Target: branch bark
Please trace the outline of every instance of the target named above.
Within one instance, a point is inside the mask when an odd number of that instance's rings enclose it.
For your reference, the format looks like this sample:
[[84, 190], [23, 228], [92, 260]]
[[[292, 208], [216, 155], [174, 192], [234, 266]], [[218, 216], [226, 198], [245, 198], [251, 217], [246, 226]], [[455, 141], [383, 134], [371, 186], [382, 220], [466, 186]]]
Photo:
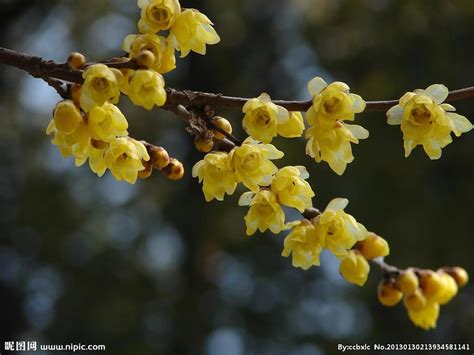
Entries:
[[[71, 83], [83, 83], [82, 71], [72, 69], [65, 63], [58, 63], [28, 54], [0, 47], [0, 63], [21, 69], [36, 77], [46, 80], [47, 78], [60, 80]], [[167, 88], [167, 107], [180, 105], [187, 106], [203, 106], [207, 105], [217, 107], [225, 107], [241, 109], [250, 98], [228, 96], [217, 93], [210, 93], [198, 91], [184, 90], [179, 90], [172, 88]], [[291, 111], [307, 111], [311, 106], [312, 100], [298, 101], [274, 100], [273, 102]], [[474, 97], [474, 86], [451, 91], [447, 97], [446, 102], [450, 102]], [[394, 105], [398, 104], [398, 100], [384, 100], [380, 101], [367, 101], [367, 103], [365, 111], [385, 111]], [[131, 60], [127, 61], [116, 61], [112, 60], [103, 62], [111, 67], [136, 69], [137, 65], [135, 61]]]

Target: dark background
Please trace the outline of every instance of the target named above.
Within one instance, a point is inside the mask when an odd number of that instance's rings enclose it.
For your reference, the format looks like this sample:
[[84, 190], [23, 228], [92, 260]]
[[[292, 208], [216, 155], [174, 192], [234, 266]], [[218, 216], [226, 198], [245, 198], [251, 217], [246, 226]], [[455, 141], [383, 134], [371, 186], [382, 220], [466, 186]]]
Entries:
[[[390, 310], [378, 304], [375, 290], [381, 274], [374, 269], [365, 288], [349, 285], [339, 276], [335, 259], [324, 253], [321, 266], [305, 272], [291, 267], [290, 259], [280, 257], [284, 236], [262, 235], [246, 238], [243, 217], [247, 210], [237, 206], [238, 193], [222, 202], [205, 203], [198, 182], [190, 177], [191, 166], [201, 158], [179, 119], [161, 110], [146, 111], [132, 106], [125, 97], [119, 105], [129, 119], [131, 135], [165, 147], [186, 164], [186, 178], [175, 183], [158, 174], [133, 186], [114, 180], [109, 174], [99, 179], [87, 167], [75, 168], [72, 159], [63, 159], [44, 132], [58, 97], [46, 84], [15, 69], [0, 67], [0, 230], [0, 347], [7, 340], [35, 340], [44, 344], [105, 344], [110, 354], [205, 354], [209, 355], [274, 354], [310, 355], [338, 353], [336, 344], [405, 342], [474, 343], [474, 287], [468, 286], [442, 310], [437, 329], [427, 332], [412, 326], [402, 305]], [[370, 100], [398, 98], [406, 91], [442, 82], [452, 90], [474, 84], [474, 1], [314, 0], [275, 1], [253, 0], [181, 1], [184, 7], [196, 7], [212, 19], [223, 42], [209, 48], [205, 57], [194, 54], [178, 62], [178, 70], [166, 76], [168, 86], [257, 97], [263, 90], [280, 99], [307, 99], [306, 82], [316, 75], [349, 83], [353, 91]], [[274, 143], [287, 154], [278, 164], [306, 164], [315, 193], [314, 205], [323, 208], [332, 197], [348, 197], [351, 202], [347, 211], [389, 241], [392, 251], [388, 261], [401, 267], [417, 266], [435, 269], [445, 265], [461, 265], [474, 275], [472, 227], [474, 135], [469, 132], [444, 149], [440, 161], [430, 161], [419, 146], [409, 159], [404, 159], [400, 128], [388, 126], [383, 112], [358, 115], [358, 122], [371, 131], [370, 139], [353, 148], [356, 159], [340, 178], [325, 164], [317, 164], [304, 154], [305, 140], [276, 139]], [[135, 33], [139, 13], [134, 1], [107, 0], [17, 1], [0, 0], [0, 45], [63, 61], [71, 50], [83, 52], [92, 62], [120, 54], [121, 41], [128, 33]], [[458, 112], [474, 119], [474, 101], [456, 102]], [[240, 138], [240, 111], [221, 112], [232, 121]]]

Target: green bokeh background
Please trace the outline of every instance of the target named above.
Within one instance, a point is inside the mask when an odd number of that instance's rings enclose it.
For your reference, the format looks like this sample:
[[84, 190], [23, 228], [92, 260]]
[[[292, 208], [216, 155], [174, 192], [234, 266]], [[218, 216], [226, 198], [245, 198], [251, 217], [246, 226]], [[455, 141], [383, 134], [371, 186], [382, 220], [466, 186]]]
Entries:
[[[75, 168], [71, 159], [63, 159], [44, 133], [58, 95], [46, 84], [15, 69], [0, 67], [0, 230], [0, 341], [32, 339], [44, 344], [105, 344], [110, 354], [204, 354], [208, 355], [275, 354], [337, 354], [337, 343], [470, 343], [474, 348], [474, 287], [468, 286], [442, 310], [437, 329], [426, 332], [412, 326], [402, 306], [391, 309], [380, 306], [375, 296], [380, 274], [374, 269], [365, 288], [349, 285], [338, 275], [336, 259], [324, 253], [321, 266], [305, 272], [291, 267], [290, 260], [280, 257], [284, 236], [262, 235], [246, 238], [243, 217], [247, 210], [237, 206], [238, 194], [220, 202], [205, 203], [198, 182], [190, 177], [191, 166], [200, 159], [181, 120], [161, 110], [146, 111], [133, 106], [124, 97], [119, 105], [129, 120], [131, 135], [162, 146], [185, 163], [186, 178], [174, 183], [158, 174], [133, 186], [116, 181], [109, 175], [99, 179], [85, 167]], [[209, 48], [205, 58], [195, 54], [178, 61], [178, 70], [166, 76], [168, 86], [245, 96], [257, 96], [264, 91], [280, 99], [307, 99], [306, 83], [314, 76], [347, 82], [355, 92], [370, 100], [398, 98], [406, 91], [440, 82], [453, 89], [474, 85], [474, 3], [470, 0], [399, 0], [203, 0], [182, 2], [182, 6], [198, 8], [213, 20], [223, 42]], [[387, 261], [401, 267], [417, 266], [435, 269], [445, 265], [461, 265], [474, 275], [472, 225], [474, 199], [473, 166], [474, 134], [468, 133], [444, 149], [442, 159], [431, 162], [420, 148], [404, 159], [400, 128], [388, 126], [383, 112], [360, 114], [356, 121], [371, 131], [371, 138], [354, 147], [355, 160], [340, 178], [325, 164], [317, 164], [304, 154], [305, 140], [275, 139], [274, 144], [287, 154], [278, 164], [304, 164], [310, 172], [310, 182], [316, 192], [315, 205], [322, 208], [334, 197], [350, 198], [348, 212], [389, 241], [392, 251]], [[135, 31], [139, 13], [134, 1], [0, 0], [0, 45], [61, 61], [73, 50], [83, 52], [92, 61], [119, 55], [122, 38]], [[459, 112], [474, 120], [474, 100], [455, 103]], [[233, 122], [237, 135], [242, 137], [239, 111], [220, 111]], [[288, 212], [288, 219], [298, 218], [294, 212]]]

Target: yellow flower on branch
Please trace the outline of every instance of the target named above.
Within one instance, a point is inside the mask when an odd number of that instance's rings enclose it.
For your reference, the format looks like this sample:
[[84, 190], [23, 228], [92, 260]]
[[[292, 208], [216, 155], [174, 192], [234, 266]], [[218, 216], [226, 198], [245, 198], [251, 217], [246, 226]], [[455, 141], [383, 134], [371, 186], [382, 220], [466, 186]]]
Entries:
[[61, 132], [65, 134], [70, 134], [83, 122], [83, 118], [79, 109], [72, 100], [65, 100], [58, 103], [55, 108], [53, 114], [54, 128]]
[[340, 82], [334, 82], [328, 85], [321, 77], [314, 77], [308, 84], [308, 89], [312, 97], [312, 106], [307, 113], [324, 121], [350, 120], [354, 120], [356, 113], [360, 113], [364, 111], [366, 104], [364, 100], [360, 96], [349, 92], [349, 87], [347, 84]]
[[195, 164], [192, 170], [192, 177], [199, 177], [199, 182], [202, 182], [203, 186], [202, 188], [206, 201], [210, 201], [215, 198], [216, 199], [222, 201], [226, 193], [229, 195], [233, 194], [237, 186], [238, 179], [235, 173], [230, 168], [229, 154], [224, 152], [212, 152], [205, 155], [204, 159]]
[[284, 108], [273, 103], [269, 95], [264, 93], [257, 98], [250, 99], [243, 107], [243, 113], [245, 113], [243, 120], [243, 128], [251, 137], [264, 143], [270, 143], [277, 134], [277, 127], [288, 122], [289, 120], [289, 112]]
[[141, 18], [138, 23], [139, 32], [146, 33], [150, 32], [155, 33], [164, 30], [169, 30], [173, 25], [177, 16], [180, 14], [181, 10], [180, 4], [178, 0], [138, 0], [137, 4], [141, 11]]
[[285, 155], [271, 144], [263, 144], [249, 137], [244, 141], [242, 145], [233, 149], [229, 154], [231, 170], [235, 172], [239, 181], [243, 183], [247, 188], [255, 192], [259, 192], [260, 186], [268, 186], [271, 184], [273, 176], [279, 169], [270, 161], [274, 159], [280, 159]]
[[165, 82], [162, 75], [152, 70], [136, 70], [138, 71], [129, 72], [121, 88], [122, 90], [130, 99], [135, 105], [144, 107], [145, 109], [150, 110], [155, 106], [163, 106], [166, 100]]
[[138, 172], [145, 169], [142, 161], [148, 161], [150, 158], [145, 147], [142, 143], [130, 138], [117, 138], [110, 143], [110, 145], [105, 153], [105, 161], [113, 176], [118, 180], [124, 180], [133, 185], [136, 181], [138, 176]]
[[154, 57], [148, 69], [152, 69], [161, 74], [164, 74], [173, 70], [176, 68], [176, 61], [174, 48], [165, 37], [157, 35], [153, 33], [147, 33], [140, 35], [128, 35], [123, 42], [122, 47], [124, 51], [130, 54], [130, 58], [138, 58], [144, 51], [148, 51], [152, 53]]
[[123, 78], [121, 72], [115, 68], [110, 68], [103, 64], [95, 64], [88, 67], [83, 73], [84, 83], [80, 91], [80, 105], [83, 110], [87, 112], [96, 106], [102, 106], [105, 102], [109, 102], [115, 104], [119, 102], [120, 92], [119, 86]]
[[282, 254], [285, 257], [292, 255], [292, 265], [295, 267], [299, 267], [305, 270], [309, 269], [313, 265], [319, 266], [320, 262], [319, 258], [322, 250], [322, 246], [318, 238], [314, 225], [307, 218], [300, 221], [289, 223], [286, 225], [292, 228], [291, 231], [284, 240], [284, 248]]
[[277, 195], [281, 204], [298, 209], [301, 213], [307, 208], [313, 207], [312, 206], [311, 198], [315, 195], [310, 185], [304, 180], [310, 177], [305, 167], [301, 166], [289, 166], [281, 169], [274, 176], [271, 186], [272, 191]]
[[438, 320], [440, 309], [440, 305], [435, 302], [427, 302], [423, 307], [419, 308], [407, 308], [409, 317], [414, 324], [419, 327], [425, 330], [429, 330], [431, 328], [436, 328], [437, 318]]
[[449, 104], [443, 103], [449, 93], [448, 89], [444, 85], [434, 84], [423, 90], [419, 89], [412, 92], [408, 92], [399, 100], [399, 104], [389, 109], [387, 113], [388, 123], [391, 125], [401, 125], [401, 129], [403, 133], [405, 156], [408, 157], [417, 145], [422, 145], [427, 155], [432, 159], [440, 159], [443, 148], [452, 142], [451, 131], [458, 137], [463, 133], [470, 131], [474, 127], [467, 118], [454, 112], [455, 108]]
[[284, 212], [279, 203], [275, 194], [270, 190], [265, 189], [255, 193], [250, 191], [245, 193], [239, 198], [239, 206], [245, 206], [249, 205], [250, 207], [248, 212], [244, 219], [246, 223], [246, 232], [249, 236], [254, 234], [258, 228], [261, 233], [269, 229], [272, 233], [277, 234], [285, 229], [285, 217]]
[[170, 40], [174, 45], [177, 50], [181, 51], [181, 58], [186, 57], [191, 50], [202, 55], [206, 54], [206, 45], [212, 45], [220, 42], [220, 37], [212, 26], [213, 24], [207, 16], [194, 9], [186, 9], [177, 17], [174, 24], [171, 29]]
[[344, 208], [348, 205], [349, 200], [341, 198], [336, 198], [329, 203], [324, 212], [313, 220], [319, 239], [324, 248], [328, 249], [338, 257], [347, 255], [348, 251], [359, 241], [366, 239], [368, 235], [366, 228], [362, 224], [357, 222], [354, 217], [344, 212]]

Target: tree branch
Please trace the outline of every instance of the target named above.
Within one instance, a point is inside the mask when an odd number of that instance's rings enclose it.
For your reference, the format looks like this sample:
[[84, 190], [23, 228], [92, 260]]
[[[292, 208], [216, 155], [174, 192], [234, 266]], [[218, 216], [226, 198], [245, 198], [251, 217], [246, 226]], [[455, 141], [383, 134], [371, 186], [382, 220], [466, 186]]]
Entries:
[[[57, 79], [71, 83], [83, 83], [82, 71], [70, 69], [66, 63], [58, 63], [35, 56], [0, 47], [0, 63], [21, 69], [36, 77], [44, 79], [49, 78]], [[228, 107], [241, 109], [250, 98], [227, 96], [220, 94], [186, 90], [179, 90], [171, 88], [167, 88], [167, 109], [172, 106], [183, 105], [184, 107], [209, 105], [216, 107]], [[312, 106], [312, 100], [298, 101], [274, 100], [274, 103], [284, 107], [290, 111], [306, 111]], [[447, 97], [446, 102], [450, 102], [474, 97], [474, 86], [451, 91]], [[365, 111], [385, 111], [394, 105], [398, 104], [398, 100], [386, 100], [382, 101], [367, 101], [367, 103]], [[133, 60], [120, 61], [116, 60], [111, 60], [102, 62], [112, 67], [123, 69], [127, 68], [136, 69], [138, 64]]]

